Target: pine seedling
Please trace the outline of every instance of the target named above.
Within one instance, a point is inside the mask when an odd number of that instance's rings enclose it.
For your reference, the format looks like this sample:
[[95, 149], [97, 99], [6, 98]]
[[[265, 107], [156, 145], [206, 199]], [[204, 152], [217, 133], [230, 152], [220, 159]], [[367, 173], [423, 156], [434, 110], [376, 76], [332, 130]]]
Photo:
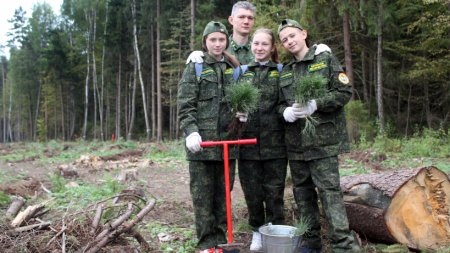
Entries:
[[258, 101], [260, 97], [260, 93], [259, 89], [252, 84], [250, 80], [244, 80], [232, 85], [227, 89], [227, 93], [233, 112], [241, 112], [250, 113], [256, 110], [258, 105]]
[[306, 234], [310, 231], [311, 225], [311, 221], [309, 217], [300, 217], [300, 218], [294, 225], [296, 229], [294, 235], [297, 236], [302, 236]]
[[[239, 82], [228, 87], [226, 92], [228, 101], [230, 101], [231, 107], [233, 113], [239, 112], [246, 113], [251, 113], [257, 110], [258, 106], [258, 102], [260, 98], [260, 93], [259, 89], [252, 84], [250, 80], [243, 80]], [[228, 128], [230, 134], [240, 138], [242, 130], [245, 126], [244, 123], [240, 122], [233, 114], [233, 118]]]
[[[296, 83], [295, 88], [295, 101], [302, 107], [306, 106], [308, 102], [313, 99], [316, 99], [325, 95], [327, 91], [327, 86], [328, 80], [323, 76], [319, 74], [313, 74], [311, 75], [307, 75], [300, 77]], [[315, 136], [315, 126], [318, 121], [311, 116], [307, 116], [305, 119], [305, 126], [301, 133]]]

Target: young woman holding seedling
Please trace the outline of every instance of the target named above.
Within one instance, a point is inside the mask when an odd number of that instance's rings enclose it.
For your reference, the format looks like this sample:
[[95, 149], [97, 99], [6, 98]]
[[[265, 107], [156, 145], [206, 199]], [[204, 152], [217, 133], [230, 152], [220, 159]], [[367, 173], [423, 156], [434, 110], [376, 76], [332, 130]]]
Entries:
[[[316, 53], [316, 46], [309, 47], [307, 39], [307, 32], [297, 21], [286, 19], [279, 25], [278, 34], [283, 47], [293, 56], [291, 61], [285, 65], [280, 76], [280, 91], [281, 101], [285, 103], [279, 109], [286, 122], [285, 138], [287, 147], [287, 154], [294, 187], [294, 195], [301, 221], [308, 220], [311, 226], [310, 231], [304, 237], [301, 253], [313, 252], [317, 253], [321, 251], [319, 198], [325, 217], [329, 224], [329, 237], [331, 244], [331, 252], [336, 253], [359, 252], [359, 247], [350, 231], [347, 217], [339, 182], [338, 155], [349, 150], [344, 113], [344, 106], [351, 97], [351, 86], [337, 59], [329, 52]], [[307, 126], [306, 122], [313, 119], [314, 124]], [[312, 131], [304, 131], [306, 126]]]
[[261, 236], [257, 229], [268, 222], [275, 224], [284, 224], [283, 212], [284, 206], [283, 200], [287, 167], [286, 149], [284, 138], [284, 123], [277, 111], [278, 101], [278, 87], [280, 66], [273, 31], [261, 27], [254, 32], [251, 44], [251, 49], [255, 60], [242, 68], [247, 71], [240, 77], [239, 82], [249, 82], [259, 89], [260, 95], [255, 111], [249, 114], [242, 112], [239, 119], [246, 122], [241, 138], [257, 138], [258, 145], [240, 146], [238, 165], [239, 177], [249, 212], [249, 224], [254, 230], [250, 251], [262, 250]]
[[[233, 136], [229, 136], [227, 129], [234, 116], [231, 111], [230, 105], [226, 98], [226, 89], [235, 82], [233, 75], [233, 69], [238, 66], [239, 62], [225, 51], [229, 43], [227, 28], [220, 22], [211, 21], [206, 25], [203, 34], [204, 61], [201, 66], [201, 72], [197, 73], [195, 63], [188, 63], [179, 84], [178, 99], [180, 127], [186, 137], [186, 152], [189, 163], [190, 187], [194, 210], [196, 230], [200, 252], [221, 252], [216, 246], [227, 242], [226, 234], [227, 228], [224, 177], [224, 171], [223, 152], [220, 146], [202, 149], [200, 145], [202, 140], [215, 141], [235, 139]], [[233, 145], [229, 147], [230, 189], [232, 189], [235, 171], [235, 160], [237, 156], [237, 147]]]

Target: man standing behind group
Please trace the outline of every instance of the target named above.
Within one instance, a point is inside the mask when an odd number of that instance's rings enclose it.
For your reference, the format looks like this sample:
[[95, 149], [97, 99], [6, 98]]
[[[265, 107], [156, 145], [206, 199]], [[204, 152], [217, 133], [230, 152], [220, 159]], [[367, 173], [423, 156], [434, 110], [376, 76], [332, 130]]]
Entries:
[[[250, 34], [253, 28], [255, 22], [256, 8], [252, 3], [245, 1], [238, 1], [233, 5], [231, 14], [228, 18], [229, 23], [233, 26], [233, 32], [229, 38], [230, 44], [228, 48], [227, 47], [227, 52], [233, 55], [239, 60], [240, 64], [247, 64], [253, 61], [254, 57], [251, 50]], [[203, 51], [193, 51], [189, 56], [186, 62], [186, 64], [192, 61], [192, 62], [203, 63]]]

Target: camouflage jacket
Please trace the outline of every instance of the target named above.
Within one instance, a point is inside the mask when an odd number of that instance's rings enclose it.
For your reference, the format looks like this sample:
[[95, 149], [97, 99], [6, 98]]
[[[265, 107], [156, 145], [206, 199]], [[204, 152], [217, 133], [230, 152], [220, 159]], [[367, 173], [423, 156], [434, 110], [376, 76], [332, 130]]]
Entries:
[[279, 73], [277, 68], [277, 64], [273, 62], [268, 62], [265, 66], [255, 62], [248, 64], [248, 69], [243, 76], [240, 77], [239, 81], [249, 81], [259, 89], [261, 95], [257, 110], [249, 115], [242, 138], [257, 138], [259, 144], [255, 145], [244, 145], [240, 147], [239, 158], [247, 160], [261, 160], [281, 158], [286, 158], [286, 148], [284, 140], [284, 121], [277, 111], [279, 92], [278, 84], [279, 80]]
[[[179, 83], [178, 96], [178, 103], [179, 111], [178, 116], [180, 123], [180, 128], [186, 136], [194, 132], [198, 132], [203, 141], [214, 141], [236, 139], [227, 133], [228, 126], [234, 116], [231, 112], [230, 102], [226, 100], [225, 92], [227, 87], [235, 82], [233, 78], [233, 68], [231, 63], [226, 60], [219, 62], [206, 53], [203, 68], [200, 76], [196, 76], [194, 63], [189, 63], [183, 73], [182, 78]], [[187, 157], [188, 160], [200, 160], [223, 161], [223, 146], [219, 146], [203, 148], [200, 152], [194, 154], [186, 149]], [[237, 159], [237, 146], [229, 145], [229, 159]]]
[[286, 141], [288, 156], [289, 160], [311, 160], [338, 155], [349, 150], [348, 136], [347, 134], [344, 110], [344, 105], [349, 101], [352, 91], [351, 87], [348, 83], [348, 79], [338, 61], [330, 52], [324, 52], [314, 56], [315, 46], [309, 49], [303, 60], [294, 60], [285, 65], [280, 76], [280, 100], [283, 105], [278, 108], [281, 115], [287, 106], [291, 106], [294, 102], [294, 84], [300, 77], [308, 74], [319, 73], [328, 79], [328, 91], [325, 96], [316, 98], [317, 110], [312, 116], [318, 120], [318, 124], [315, 127], [315, 135], [301, 134], [305, 124], [305, 119], [299, 119], [293, 123], [286, 123], [285, 137]]
[[250, 41], [245, 45], [239, 45], [235, 42], [234, 41], [232, 35], [230, 35], [229, 38], [230, 43], [228, 49], [227, 47], [227, 52], [228, 52], [236, 57], [242, 65], [251, 63], [254, 59], [253, 53], [252, 53], [251, 49], [251, 45]]

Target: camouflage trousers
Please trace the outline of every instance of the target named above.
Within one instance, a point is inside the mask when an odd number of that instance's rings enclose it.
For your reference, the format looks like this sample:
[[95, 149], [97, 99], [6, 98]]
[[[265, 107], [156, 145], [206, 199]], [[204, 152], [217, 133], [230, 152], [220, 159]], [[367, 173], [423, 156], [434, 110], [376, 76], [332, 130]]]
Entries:
[[[213, 247], [219, 244], [226, 243], [226, 233], [227, 229], [226, 214], [225, 186], [224, 175], [224, 165], [223, 161], [189, 161], [190, 185], [190, 190], [194, 208], [196, 232], [198, 240], [198, 249], [204, 249]], [[230, 190], [233, 188], [235, 172], [235, 160], [229, 160], [230, 174]]]
[[304, 245], [313, 248], [321, 248], [320, 225], [320, 215], [318, 203], [318, 195], [320, 200], [325, 217], [329, 225], [329, 229], [328, 233], [331, 245], [331, 249], [333, 253], [341, 253], [353, 252], [359, 248], [350, 232], [348, 220], [343, 200], [343, 196], [340, 187], [340, 179], [338, 165], [338, 158], [337, 160], [337, 156], [308, 161], [290, 160], [289, 162], [293, 183], [293, 190], [300, 218], [309, 220], [311, 227], [310, 231], [304, 238]]
[[275, 224], [284, 224], [284, 217], [283, 213], [284, 207], [283, 197], [284, 197], [285, 182], [287, 171], [287, 159], [283, 158], [282, 159], [260, 160], [238, 160], [238, 170], [240, 182], [244, 193], [249, 215], [249, 224], [255, 232], [261, 226], [268, 222]]

